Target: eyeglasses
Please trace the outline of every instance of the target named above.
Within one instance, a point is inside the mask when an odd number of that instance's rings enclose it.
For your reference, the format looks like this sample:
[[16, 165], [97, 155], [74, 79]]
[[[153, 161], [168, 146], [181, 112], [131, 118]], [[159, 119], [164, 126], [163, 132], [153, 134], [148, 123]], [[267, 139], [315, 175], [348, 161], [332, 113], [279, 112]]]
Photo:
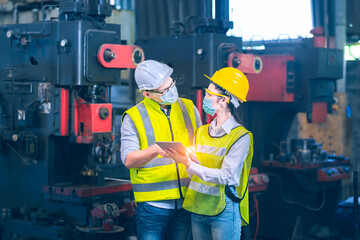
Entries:
[[[222, 94], [216, 93], [215, 93], [211, 91], [206, 88], [206, 90], [205, 88], [206, 94], [205, 92], [206, 96], [213, 95], [221, 97], [227, 97], [227, 96]], [[227, 103], [229, 103], [229, 100], [227, 100]]]
[[154, 93], [160, 94], [162, 95], [166, 93], [174, 86], [175, 86], [176, 82], [176, 80], [173, 80], [172, 84], [168, 87], [161, 91], [150, 90], [146, 90], [146, 91]]

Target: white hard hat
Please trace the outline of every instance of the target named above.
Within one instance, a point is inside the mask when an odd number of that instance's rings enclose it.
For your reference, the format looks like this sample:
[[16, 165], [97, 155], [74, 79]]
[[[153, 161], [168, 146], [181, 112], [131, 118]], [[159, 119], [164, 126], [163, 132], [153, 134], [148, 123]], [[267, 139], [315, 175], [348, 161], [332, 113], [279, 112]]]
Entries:
[[150, 90], [155, 89], [159, 87], [169, 78], [173, 71], [173, 69], [167, 65], [161, 63], [154, 60], [146, 60], [138, 65], [135, 70], [135, 80], [138, 86], [139, 90]]

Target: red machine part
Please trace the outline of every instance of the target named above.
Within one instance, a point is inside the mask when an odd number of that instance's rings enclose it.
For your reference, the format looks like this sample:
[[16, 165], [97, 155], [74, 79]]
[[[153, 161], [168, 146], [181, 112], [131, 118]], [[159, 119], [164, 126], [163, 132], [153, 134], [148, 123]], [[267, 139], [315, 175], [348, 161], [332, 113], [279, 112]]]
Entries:
[[250, 172], [249, 182], [248, 184], [249, 188], [249, 192], [258, 192], [267, 190], [269, 181], [269, 177], [265, 174], [258, 173], [258, 172], [257, 168], [252, 168]]
[[62, 88], [61, 91], [61, 112], [60, 110], [61, 117], [60, 128], [60, 132], [61, 136], [66, 136], [68, 135], [68, 131], [69, 113], [69, 90], [67, 89]]
[[43, 193], [48, 194], [63, 196], [78, 197], [91, 197], [106, 194], [131, 191], [132, 190], [132, 186], [130, 182], [126, 183], [114, 182], [113, 183], [105, 184], [105, 186], [89, 186], [91, 185], [85, 186], [58, 186], [44, 185], [43, 188]]
[[104, 231], [113, 231], [114, 227], [114, 222], [112, 218], [108, 218], [103, 220], [102, 229]]
[[127, 208], [125, 208], [119, 209], [117, 205], [118, 204], [112, 203], [104, 203], [106, 204], [98, 205], [93, 209], [90, 211], [91, 215], [91, 217], [104, 218], [111, 216], [112, 217], [116, 217], [120, 215], [120, 213], [123, 213], [127, 211]]
[[327, 118], [327, 102], [313, 102], [312, 105], [312, 118], [311, 122], [314, 123], [325, 123]]
[[132, 202], [125, 203], [122, 207], [122, 209], [126, 209], [126, 217], [128, 217], [128, 218], [136, 215], [135, 205], [135, 201], [130, 201]]
[[90, 143], [93, 138], [93, 133], [104, 133], [112, 131], [112, 104], [105, 103], [101, 104], [80, 103], [75, 99], [75, 104], [74, 131], [76, 136], [78, 136], [76, 140], [77, 143]]
[[251, 54], [247, 54], [234, 52], [234, 53], [229, 54], [227, 64], [229, 67], [233, 67], [238, 69], [244, 73], [245, 74], [253, 74], [260, 73], [263, 67], [261, 58], [259, 56]]
[[196, 92], [196, 106], [198, 110], [202, 123], [203, 121], [203, 110], [202, 106], [203, 102], [203, 91], [202, 89], [198, 89]]
[[258, 169], [254, 167], [252, 167], [250, 171], [250, 174], [257, 174], [258, 173]]
[[102, 218], [109, 216], [113, 216], [115, 213], [116, 215], [119, 210], [118, 207], [115, 203], [107, 203], [105, 204], [96, 206], [95, 208], [90, 211], [91, 217], [95, 217]]
[[294, 102], [294, 93], [287, 91], [287, 84], [293, 84], [294, 78], [294, 72], [287, 67], [292, 64], [288, 64], [295, 60], [294, 56], [286, 55], [271, 55], [265, 56], [264, 54], [261, 58], [263, 65], [261, 72], [257, 74], [247, 74], [247, 77], [250, 83], [250, 87], [247, 99], [249, 101], [272, 102]]
[[331, 36], [327, 37], [324, 35], [324, 31], [323, 27], [316, 27], [309, 32], [315, 36], [313, 37], [314, 41], [314, 47], [317, 48], [328, 48], [335, 49], [335, 37]]
[[343, 165], [345, 166], [339, 166], [329, 167], [318, 169], [317, 174], [317, 181], [321, 182], [325, 182], [336, 181], [342, 179], [349, 178], [350, 176], [350, 170], [349, 166]]
[[97, 54], [97, 59], [100, 64], [101, 65], [106, 68], [129, 68], [134, 69], [140, 63], [144, 60], [144, 54], [143, 49], [138, 46], [125, 45], [113, 44], [104, 44], [99, 47]]

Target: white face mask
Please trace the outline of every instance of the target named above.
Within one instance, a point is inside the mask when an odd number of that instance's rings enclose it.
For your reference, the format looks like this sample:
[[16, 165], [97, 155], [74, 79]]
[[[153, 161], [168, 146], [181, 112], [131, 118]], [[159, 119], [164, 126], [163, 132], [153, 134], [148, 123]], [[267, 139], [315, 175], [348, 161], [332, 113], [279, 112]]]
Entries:
[[177, 101], [178, 97], [178, 92], [176, 87], [175, 84], [172, 88], [159, 98], [164, 102], [160, 103], [161, 104], [167, 105], [171, 105], [173, 104]]

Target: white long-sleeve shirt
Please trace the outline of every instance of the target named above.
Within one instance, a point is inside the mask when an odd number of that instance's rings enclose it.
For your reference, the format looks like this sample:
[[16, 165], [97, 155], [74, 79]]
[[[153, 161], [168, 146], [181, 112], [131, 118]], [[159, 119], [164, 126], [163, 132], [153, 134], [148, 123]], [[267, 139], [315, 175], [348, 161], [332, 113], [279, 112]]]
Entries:
[[[208, 168], [201, 165], [192, 161], [187, 171], [189, 175], [195, 175], [199, 177], [204, 181], [222, 185], [227, 185], [236, 187], [240, 185], [239, 183], [242, 170], [245, 160], [249, 152], [250, 140], [250, 135], [246, 135], [237, 140], [229, 150], [227, 155], [224, 158], [221, 168], [219, 169]], [[219, 137], [225, 134], [229, 134], [233, 128], [241, 125], [234, 120], [232, 116], [217, 129], [215, 128], [216, 124], [216, 118], [212, 121], [209, 127], [209, 133], [211, 137]]]

